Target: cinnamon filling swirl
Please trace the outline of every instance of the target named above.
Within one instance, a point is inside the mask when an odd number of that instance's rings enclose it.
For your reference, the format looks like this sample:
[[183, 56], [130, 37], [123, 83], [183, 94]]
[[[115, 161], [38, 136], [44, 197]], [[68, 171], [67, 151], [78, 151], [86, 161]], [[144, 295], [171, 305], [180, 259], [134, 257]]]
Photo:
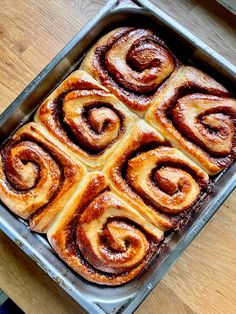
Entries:
[[130, 280], [140, 272], [157, 249], [160, 242], [162, 240], [163, 232], [145, 220], [140, 213], [135, 210], [113, 193], [109, 191], [105, 178], [101, 173], [91, 173], [82, 185], [80, 190], [80, 194], [68, 205], [61, 218], [61, 221], [52, 228], [49, 232], [49, 239], [51, 244], [64, 259], [80, 274], [85, 278], [100, 284], [110, 284], [115, 285], [124, 283]]
[[57, 140], [62, 149], [66, 148], [76, 157], [88, 166], [92, 170], [101, 169], [106, 160], [111, 153], [122, 138], [128, 131], [137, 117], [126, 108], [117, 98], [96, 82], [93, 78], [83, 71], [76, 71], [67, 78], [40, 107], [35, 116], [35, 121], [41, 124], [53, 138]]
[[149, 107], [150, 101], [158, 88], [174, 70], [178, 62], [164, 42], [149, 30], [143, 29], [138, 29], [126, 27], [111, 32], [101, 38], [98, 42], [91, 50], [81, 65], [81, 69], [87, 71], [103, 84], [121, 100], [133, 110], [141, 114]]
[[31, 228], [36, 231], [43, 232], [47, 231], [48, 225], [52, 222], [63, 207], [67, 199], [71, 196], [73, 191], [85, 172], [84, 168], [72, 160], [65, 154], [64, 154], [45, 138], [41, 129], [35, 123], [30, 123], [21, 128], [17, 132], [1, 150], [0, 167], [0, 190], [1, 200], [14, 212], [21, 217], [30, 220]]
[[212, 78], [194, 67], [182, 66], [171, 76], [159, 90], [155, 98], [151, 107], [147, 113], [145, 120], [163, 134], [170, 142], [175, 147], [181, 150], [187, 155], [201, 166], [208, 174], [213, 175], [230, 165], [235, 157], [235, 137], [236, 100], [229, 97], [227, 90]]

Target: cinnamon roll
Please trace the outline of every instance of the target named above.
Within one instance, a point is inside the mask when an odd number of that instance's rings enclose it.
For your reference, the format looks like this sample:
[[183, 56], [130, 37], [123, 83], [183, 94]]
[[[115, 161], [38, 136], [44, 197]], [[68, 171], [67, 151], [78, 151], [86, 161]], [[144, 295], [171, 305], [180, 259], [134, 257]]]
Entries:
[[157, 251], [158, 245], [163, 236], [163, 232], [142, 217], [139, 212], [134, 209], [109, 190], [104, 175], [98, 172], [94, 172], [89, 174], [81, 184], [80, 190], [70, 201], [48, 232], [48, 239], [53, 248], [58, 254], [70, 267], [84, 278], [92, 282], [109, 285], [118, 285], [127, 282], [136, 276], [144, 267], [150, 259], [153, 253]]
[[162, 136], [155, 130], [143, 121], [139, 121], [133, 127], [129, 135], [125, 138], [117, 149], [114, 156], [107, 162], [103, 170], [108, 177], [110, 188], [121, 198], [128, 202], [143, 215], [146, 219], [159, 228], [163, 230], [167, 230], [171, 228], [178, 228], [183, 221], [187, 216], [188, 209], [195, 203], [208, 184], [208, 175], [199, 167], [177, 149], [170, 146]]
[[81, 161], [91, 170], [100, 169], [121, 139], [129, 130], [131, 126], [138, 117], [131, 112], [113, 95], [100, 85], [88, 74], [83, 71], [75, 71], [52, 93], [40, 107], [35, 116], [35, 121], [41, 125], [47, 130], [48, 134], [54, 138], [62, 149], [65, 147]]
[[85, 168], [79, 163], [75, 161], [46, 138], [46, 136], [41, 128], [34, 123], [29, 123], [19, 129], [1, 150], [0, 155], [0, 199], [9, 209], [19, 216], [30, 221], [30, 226], [32, 230], [39, 232], [46, 232], [51, 224], [78, 186], [79, 182], [85, 174]]
[[165, 138], [169, 140], [173, 146], [178, 148], [201, 166], [208, 174], [213, 175], [217, 173], [229, 165], [235, 157], [236, 153], [235, 129], [236, 113], [236, 100], [229, 97], [227, 90], [220, 84], [206, 74], [195, 68], [187, 66], [183, 66], [171, 76], [159, 90], [152, 103], [153, 103], [146, 115], [145, 120], [163, 134]]
[[80, 68], [88, 72], [115, 95], [132, 110], [141, 115], [148, 109], [151, 100], [159, 87], [168, 77], [174, 70], [178, 64], [176, 57], [172, 53], [166, 45], [156, 34], [149, 30], [130, 27], [123, 27], [114, 30], [102, 37], [91, 49], [86, 56]]

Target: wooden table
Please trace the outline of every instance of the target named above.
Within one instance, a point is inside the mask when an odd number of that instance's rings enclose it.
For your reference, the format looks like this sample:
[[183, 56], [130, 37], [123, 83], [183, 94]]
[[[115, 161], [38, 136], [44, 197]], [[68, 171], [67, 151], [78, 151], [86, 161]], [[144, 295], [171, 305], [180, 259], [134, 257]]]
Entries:
[[[235, 207], [236, 193], [233, 193], [196, 239], [137, 311], [139, 313], [153, 314], [159, 313], [236, 313], [236, 212]], [[105, 0], [23, 0], [2, 0], [0, 8], [0, 108], [2, 112], [35, 76], [103, 5]], [[82, 312], [74, 302], [29, 258], [4, 235], [0, 232], [0, 287], [27, 313], [77, 313]], [[157, 5], [196, 34], [232, 62], [235, 63], [236, 47], [236, 21], [235, 17], [214, 1], [160, 0], [154, 0]]]

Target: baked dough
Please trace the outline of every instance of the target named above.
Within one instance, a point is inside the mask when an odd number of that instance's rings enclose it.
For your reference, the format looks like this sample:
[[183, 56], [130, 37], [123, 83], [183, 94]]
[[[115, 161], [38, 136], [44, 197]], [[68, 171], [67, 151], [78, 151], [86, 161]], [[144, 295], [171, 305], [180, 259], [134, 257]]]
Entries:
[[143, 117], [144, 112], [148, 109], [151, 100], [155, 94], [158, 88], [178, 66], [179, 62], [167, 46], [156, 34], [149, 30], [130, 27], [123, 27], [113, 30], [104, 36], [90, 49], [82, 63], [80, 69], [87, 71], [89, 73], [103, 85], [107, 88], [132, 110]]
[[99, 172], [93, 172], [88, 175], [81, 184], [80, 189], [77, 194], [72, 198], [51, 228], [48, 233], [48, 239], [54, 249], [65, 262], [84, 278], [88, 280], [99, 284], [114, 285], [118, 285], [127, 282], [136, 276], [145, 266], [153, 254], [157, 251], [158, 245], [163, 237], [163, 232], [146, 220], [140, 213], [130, 206], [109, 190], [106, 180], [103, 174]]
[[134, 121], [137, 120], [137, 116], [131, 112], [113, 95], [100, 85], [88, 74], [79, 70], [74, 72], [58, 86], [39, 108], [35, 116], [35, 122], [38, 123], [46, 129], [49, 135], [57, 141], [59, 146], [74, 155], [81, 161], [91, 170], [101, 169], [109, 155], [110, 155], [124, 135], [128, 133]]
[[168, 139], [173, 146], [178, 148], [201, 166], [208, 174], [213, 175], [217, 173], [229, 165], [235, 157], [236, 151], [235, 131], [236, 111], [236, 100], [228, 97], [228, 92], [224, 87], [206, 74], [193, 67], [183, 66], [173, 74], [159, 90], [152, 102], [153, 103], [146, 115], [145, 120], [149, 123]]
[[122, 142], [116, 150], [114, 156], [108, 160], [103, 170], [108, 178], [110, 188], [121, 198], [125, 200], [141, 213], [146, 219], [162, 230], [166, 230], [179, 226], [179, 222], [186, 214], [188, 210], [197, 200], [206, 187], [209, 181], [207, 173], [194, 163], [176, 148], [171, 147], [162, 135], [142, 120], [139, 120], [133, 127], [130, 133]]
[[53, 221], [75, 191], [86, 172], [85, 168], [47, 139], [41, 127], [34, 123], [29, 123], [19, 129], [1, 150], [0, 159], [0, 198], [10, 210], [19, 216], [30, 221], [30, 228], [35, 231], [40, 232], [46, 232]]

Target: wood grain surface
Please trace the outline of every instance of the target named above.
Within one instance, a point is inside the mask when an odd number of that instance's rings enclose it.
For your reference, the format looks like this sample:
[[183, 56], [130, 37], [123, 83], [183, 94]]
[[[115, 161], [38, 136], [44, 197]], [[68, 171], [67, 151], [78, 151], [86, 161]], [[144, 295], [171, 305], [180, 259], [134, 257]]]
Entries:
[[[236, 224], [236, 193], [234, 192], [228, 199], [174, 266], [139, 308], [136, 312], [149, 314], [160, 313], [236, 313]], [[0, 113], [4, 110], [14, 99], [82, 27], [104, 4], [104, 0], [0, 0]], [[27, 313], [83, 313], [79, 306], [67, 296], [62, 289], [45, 274], [39, 267], [2, 233], [0, 233], [0, 287]], [[155, 0], [154, 3], [207, 43], [233, 63], [236, 64], [236, 18], [213, 0], [198, 1], [184, 0]]]

